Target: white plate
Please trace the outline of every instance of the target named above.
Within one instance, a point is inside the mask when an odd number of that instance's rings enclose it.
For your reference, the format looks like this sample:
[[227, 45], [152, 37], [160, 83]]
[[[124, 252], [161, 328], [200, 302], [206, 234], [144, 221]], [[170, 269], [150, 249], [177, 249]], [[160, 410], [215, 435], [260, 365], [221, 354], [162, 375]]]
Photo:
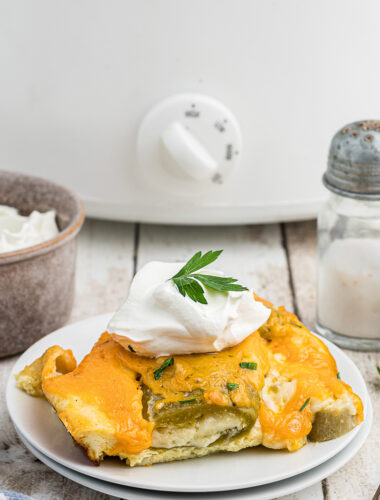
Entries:
[[[342, 450], [359, 433], [359, 426], [346, 435], [331, 441], [315, 444], [309, 444], [295, 453], [271, 450], [261, 447], [243, 450], [237, 453], [222, 453], [202, 458], [162, 464], [157, 464], [152, 467], [141, 467], [129, 468], [117, 459], [107, 459], [98, 467], [93, 466], [78, 447], [73, 446], [72, 440], [46, 401], [39, 398], [33, 398], [16, 388], [13, 375], [42, 354], [49, 347], [55, 344], [72, 349], [78, 361], [89, 351], [106, 326], [111, 315], [107, 314], [95, 317], [67, 326], [48, 335], [29, 348], [18, 360], [14, 366], [7, 387], [7, 402], [10, 415], [14, 423], [33, 446], [48, 457], [66, 467], [95, 478], [123, 485], [154, 490], [184, 492], [223, 491], [257, 486], [282, 480], [307, 471], [328, 460]], [[353, 362], [338, 348], [328, 341], [324, 340], [337, 362], [342, 378], [352, 386], [354, 390], [363, 400], [366, 419], [368, 411], [368, 394], [363, 378]]]
[[320, 481], [345, 465], [357, 452], [366, 440], [370, 431], [372, 422], [372, 408], [369, 400], [367, 419], [356, 436], [342, 451], [326, 462], [306, 472], [284, 480], [257, 487], [223, 492], [205, 493], [178, 493], [162, 492], [132, 488], [96, 479], [74, 471], [55, 462], [34, 448], [16, 427], [16, 430], [27, 448], [39, 459], [49, 467], [64, 476], [82, 485], [97, 491], [123, 499], [134, 500], [232, 500], [269, 500], [300, 491]]

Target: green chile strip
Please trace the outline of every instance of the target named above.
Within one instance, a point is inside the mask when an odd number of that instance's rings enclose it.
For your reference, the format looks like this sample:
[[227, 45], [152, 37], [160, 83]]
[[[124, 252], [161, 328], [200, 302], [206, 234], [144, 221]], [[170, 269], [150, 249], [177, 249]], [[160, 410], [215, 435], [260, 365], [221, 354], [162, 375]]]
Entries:
[[243, 362], [239, 363], [240, 367], [244, 369], [255, 370], [257, 370], [257, 363], [255, 362]]
[[157, 380], [160, 378], [164, 370], [168, 367], [174, 365], [174, 360], [173, 355], [165, 360], [161, 366], [161, 367], [154, 371], [154, 379]]
[[190, 398], [192, 399], [183, 400], [179, 400], [179, 403], [182, 404], [191, 402], [195, 402], [196, 400], [196, 398]]

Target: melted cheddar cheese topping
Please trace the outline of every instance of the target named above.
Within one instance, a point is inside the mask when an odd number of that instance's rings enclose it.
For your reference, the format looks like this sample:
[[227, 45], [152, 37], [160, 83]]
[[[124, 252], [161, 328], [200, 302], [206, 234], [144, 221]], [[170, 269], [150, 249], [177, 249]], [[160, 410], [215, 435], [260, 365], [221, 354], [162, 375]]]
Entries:
[[[89, 421], [93, 419], [93, 409], [95, 405], [98, 411], [97, 417], [102, 423], [110, 426], [115, 440], [112, 454], [123, 452], [137, 454], [151, 445], [153, 424], [142, 417], [142, 390], [135, 373], [122, 362], [125, 350], [112, 340], [108, 334], [103, 334], [92, 350], [73, 371], [60, 376], [43, 378], [42, 387], [49, 400], [54, 404], [55, 400], [60, 399], [66, 402], [63, 408], [57, 409], [57, 414], [75, 440], [81, 432], [89, 427]], [[90, 416], [86, 410], [92, 411]], [[76, 407], [81, 411], [75, 412]]]
[[[160, 394], [161, 398], [155, 405], [158, 410], [165, 405], [183, 400], [188, 393], [199, 390], [203, 392], [206, 402], [222, 406], [233, 404], [238, 407], [250, 407], [249, 385], [259, 391], [264, 383], [264, 378], [269, 369], [270, 364], [269, 355], [266, 345], [266, 341], [262, 339], [258, 332], [255, 332], [238, 345], [217, 353], [184, 355], [175, 355], [173, 365], [166, 368], [159, 379], [155, 380], [154, 371], [160, 368], [167, 357], [160, 357], [153, 359], [139, 356], [123, 349], [121, 355], [124, 361], [131, 369], [140, 374], [142, 382], [151, 389], [154, 394]], [[256, 370], [244, 369], [239, 365], [245, 362], [252, 362], [257, 364]], [[226, 383], [236, 383], [240, 387], [229, 393]], [[113, 338], [118, 336], [112, 334]]]

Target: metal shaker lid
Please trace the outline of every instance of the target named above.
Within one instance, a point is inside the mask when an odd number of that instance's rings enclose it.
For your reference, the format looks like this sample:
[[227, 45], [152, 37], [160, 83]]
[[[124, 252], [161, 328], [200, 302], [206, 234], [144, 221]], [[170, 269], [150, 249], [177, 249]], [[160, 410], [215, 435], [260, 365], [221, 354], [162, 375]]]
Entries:
[[331, 142], [328, 160], [328, 167], [323, 177], [323, 183], [330, 190], [341, 195], [354, 198], [371, 199], [380, 199], [380, 121], [374, 120], [366, 120], [352, 123], [345, 126], [336, 133]]

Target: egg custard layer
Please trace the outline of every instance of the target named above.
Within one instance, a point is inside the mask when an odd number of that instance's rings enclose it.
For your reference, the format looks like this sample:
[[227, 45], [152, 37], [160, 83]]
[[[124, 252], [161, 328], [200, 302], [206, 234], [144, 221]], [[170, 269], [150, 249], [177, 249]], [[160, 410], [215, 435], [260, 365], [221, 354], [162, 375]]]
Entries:
[[310, 441], [322, 441], [335, 438], [349, 431], [363, 420], [363, 408], [360, 398], [339, 378], [335, 361], [324, 344], [307, 330], [294, 315], [263, 300], [266, 306], [271, 308], [271, 314], [266, 324], [235, 346], [216, 353], [181, 355], [151, 359], [125, 349], [107, 332], [102, 335], [91, 351], [77, 367], [72, 351], [53, 346], [16, 376], [17, 386], [33, 396], [42, 396], [48, 400], [76, 443], [83, 447], [89, 459], [97, 464], [106, 456], [118, 456], [129, 465], [146, 465], [201, 456], [220, 451], [234, 451], [262, 444], [267, 447], [295, 451]]

